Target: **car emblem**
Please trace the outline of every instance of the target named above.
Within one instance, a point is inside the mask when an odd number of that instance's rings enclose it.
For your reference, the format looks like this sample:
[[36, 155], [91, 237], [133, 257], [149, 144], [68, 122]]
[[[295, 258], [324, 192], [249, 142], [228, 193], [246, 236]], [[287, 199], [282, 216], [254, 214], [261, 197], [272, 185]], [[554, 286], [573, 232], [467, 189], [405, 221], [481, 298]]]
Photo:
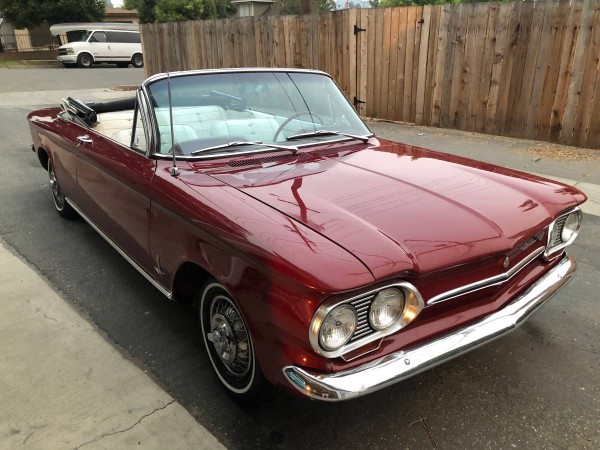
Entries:
[[503, 262], [503, 267], [506, 268], [509, 266], [510, 262], [510, 258], [508, 256], [506, 257], [505, 258]]

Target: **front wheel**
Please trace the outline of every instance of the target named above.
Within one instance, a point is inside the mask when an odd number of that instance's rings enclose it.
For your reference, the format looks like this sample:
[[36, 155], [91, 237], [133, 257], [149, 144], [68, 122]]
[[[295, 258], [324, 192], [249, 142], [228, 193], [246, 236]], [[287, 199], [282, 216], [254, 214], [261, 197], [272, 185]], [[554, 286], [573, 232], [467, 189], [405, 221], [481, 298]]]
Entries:
[[236, 399], [245, 403], [259, 403], [264, 401], [269, 390], [269, 386], [263, 375], [255, 355], [254, 349], [250, 333], [240, 311], [231, 296], [222, 285], [215, 281], [210, 281], [201, 289], [199, 302], [200, 308], [200, 318], [202, 335], [213, 369], [228, 393]]
[[144, 64], [143, 63], [143, 58], [142, 54], [138, 53], [137, 53], [132, 56], [131, 64], [136, 68], [142, 68]]
[[66, 200], [65, 196], [61, 192], [57, 178], [51, 161], [48, 161], [48, 170], [51, 193], [53, 198], [54, 205], [57, 212], [61, 217], [68, 219], [73, 219], [77, 217], [77, 213], [69, 204]]
[[77, 61], [77, 67], [84, 68], [91, 68], [93, 64], [93, 59], [91, 55], [87, 53], [82, 53], [78, 56]]

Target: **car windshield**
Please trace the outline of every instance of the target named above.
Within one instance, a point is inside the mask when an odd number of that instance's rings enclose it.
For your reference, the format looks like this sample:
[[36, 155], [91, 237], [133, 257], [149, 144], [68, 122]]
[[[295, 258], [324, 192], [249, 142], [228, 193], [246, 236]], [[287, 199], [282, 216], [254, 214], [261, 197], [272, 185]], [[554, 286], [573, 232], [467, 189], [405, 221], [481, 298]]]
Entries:
[[173, 148], [176, 154], [205, 156], [216, 151], [222, 153], [246, 151], [250, 148], [257, 151], [269, 151], [268, 144], [290, 145], [290, 147], [329, 142], [333, 140], [361, 138], [372, 135], [334, 82], [323, 74], [303, 72], [251, 72], [199, 74], [171, 77], [172, 128], [170, 123], [168, 79], [157, 80], [147, 87], [154, 112], [160, 140], [158, 153], [170, 154]]

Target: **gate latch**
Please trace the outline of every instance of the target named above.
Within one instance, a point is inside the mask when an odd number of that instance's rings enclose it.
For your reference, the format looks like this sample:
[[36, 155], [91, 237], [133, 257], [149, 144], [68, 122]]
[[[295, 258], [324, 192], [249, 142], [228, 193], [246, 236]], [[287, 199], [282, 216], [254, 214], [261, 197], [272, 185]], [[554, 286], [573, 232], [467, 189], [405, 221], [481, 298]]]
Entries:
[[355, 23], [354, 28], [354, 35], [358, 34], [360, 32], [366, 31], [366, 29], [358, 27]]
[[365, 104], [365, 101], [360, 100], [360, 99], [355, 96], [354, 95], [353, 103], [356, 108], [359, 104]]

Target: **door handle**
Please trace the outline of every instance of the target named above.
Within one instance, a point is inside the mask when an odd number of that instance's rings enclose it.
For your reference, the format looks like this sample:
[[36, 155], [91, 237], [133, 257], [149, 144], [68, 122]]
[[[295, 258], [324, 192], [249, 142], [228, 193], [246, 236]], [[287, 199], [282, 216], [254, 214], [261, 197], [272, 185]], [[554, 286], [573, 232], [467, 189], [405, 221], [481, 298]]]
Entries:
[[87, 143], [93, 144], [93, 140], [87, 135], [82, 135], [84, 136], [79, 136], [75, 139], [77, 139], [77, 147], [80, 147], [82, 144]]

